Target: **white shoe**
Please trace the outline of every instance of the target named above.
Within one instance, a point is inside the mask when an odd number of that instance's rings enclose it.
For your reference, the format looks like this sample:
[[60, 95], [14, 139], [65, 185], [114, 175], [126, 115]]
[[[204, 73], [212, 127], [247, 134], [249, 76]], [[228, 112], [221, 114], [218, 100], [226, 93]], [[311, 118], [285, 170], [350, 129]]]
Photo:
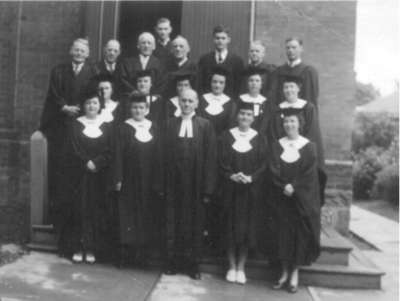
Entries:
[[244, 272], [245, 271], [238, 271], [236, 275], [236, 281], [238, 284], [242, 284], [244, 285], [247, 281], [246, 276]]
[[83, 256], [82, 252], [77, 252], [79, 253], [74, 253], [72, 259], [73, 262], [77, 263], [81, 263], [83, 260]]
[[86, 262], [90, 264], [94, 264], [96, 261], [96, 259], [93, 253], [87, 253], [86, 256]]
[[232, 283], [236, 282], [237, 278], [237, 272], [235, 270], [231, 269], [227, 272], [226, 277], [226, 279], [227, 281]]

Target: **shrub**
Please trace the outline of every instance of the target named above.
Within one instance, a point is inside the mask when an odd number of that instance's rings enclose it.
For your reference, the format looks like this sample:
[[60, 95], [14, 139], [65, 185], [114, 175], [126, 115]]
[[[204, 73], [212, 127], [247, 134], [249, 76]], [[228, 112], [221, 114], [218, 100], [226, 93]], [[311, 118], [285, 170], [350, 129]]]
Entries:
[[393, 115], [389, 113], [367, 113], [358, 113], [356, 117], [352, 140], [353, 142], [352, 148], [355, 153], [357, 153], [371, 146], [377, 146], [387, 149], [398, 136], [398, 119], [393, 117]]

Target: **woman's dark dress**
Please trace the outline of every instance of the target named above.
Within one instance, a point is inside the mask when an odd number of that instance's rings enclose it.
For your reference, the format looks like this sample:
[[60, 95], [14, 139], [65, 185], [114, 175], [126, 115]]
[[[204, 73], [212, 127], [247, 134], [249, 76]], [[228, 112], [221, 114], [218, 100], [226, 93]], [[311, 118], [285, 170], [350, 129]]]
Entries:
[[122, 186], [118, 203], [119, 220], [120, 228], [120, 243], [126, 245], [137, 247], [148, 247], [160, 245], [160, 235], [163, 217], [162, 203], [159, 196], [162, 191], [163, 169], [160, 140], [157, 128], [153, 122], [149, 131], [153, 138], [147, 142], [141, 142], [135, 137], [136, 129], [127, 123], [123, 123], [120, 127], [119, 135], [116, 143], [115, 178], [115, 182], [122, 182]]
[[[85, 126], [77, 120], [74, 120], [71, 125], [63, 162], [63, 187], [60, 197], [62, 204], [62, 209], [59, 213], [58, 221], [60, 238], [59, 243], [60, 251], [65, 254], [69, 254], [82, 249], [101, 253], [106, 245], [108, 231], [107, 226], [110, 222], [108, 198], [107, 199], [109, 176], [109, 168], [112, 155], [112, 131], [110, 125], [105, 123], [101, 124], [100, 128], [102, 135], [96, 138], [90, 138], [83, 133]], [[97, 169], [97, 172], [92, 172], [87, 169], [86, 165], [89, 160], [93, 161]]]
[[[320, 206], [316, 151], [314, 143], [309, 142], [299, 150], [300, 157], [297, 161], [290, 163], [283, 161], [280, 157], [283, 152], [283, 148], [277, 140], [272, 147], [271, 159], [269, 164], [273, 182], [271, 200], [277, 214], [276, 219], [278, 226], [278, 245], [277, 256], [280, 261], [284, 261], [296, 265], [308, 265], [317, 259], [320, 253]], [[289, 183], [293, 185], [295, 193], [290, 197], [285, 196], [283, 192], [285, 185]]]
[[[315, 143], [317, 155], [318, 174], [319, 178], [320, 188], [320, 193], [321, 205], [325, 204], [324, 203], [324, 193], [327, 177], [325, 171], [325, 162], [322, 138], [317, 111], [314, 105], [310, 102], [306, 102], [303, 108], [299, 109], [300, 113], [304, 120], [304, 125], [301, 131], [301, 135], [307, 138], [311, 141]], [[274, 116], [271, 125], [270, 129], [270, 133], [274, 140], [277, 140], [285, 136], [285, 131], [284, 133], [282, 118], [279, 106], [278, 107], [273, 114]]]
[[[239, 245], [253, 248], [256, 246], [257, 216], [258, 204], [264, 196], [262, 192], [262, 188], [265, 171], [267, 167], [267, 146], [264, 137], [258, 134], [250, 140], [252, 149], [244, 153], [237, 152], [232, 146], [235, 140], [230, 131], [226, 131], [220, 136], [219, 147], [219, 171], [222, 179], [221, 188], [224, 207], [226, 227], [226, 242], [228, 246], [235, 246]], [[233, 182], [230, 178], [231, 175], [240, 171], [252, 177], [253, 182], [249, 184], [241, 184]]]

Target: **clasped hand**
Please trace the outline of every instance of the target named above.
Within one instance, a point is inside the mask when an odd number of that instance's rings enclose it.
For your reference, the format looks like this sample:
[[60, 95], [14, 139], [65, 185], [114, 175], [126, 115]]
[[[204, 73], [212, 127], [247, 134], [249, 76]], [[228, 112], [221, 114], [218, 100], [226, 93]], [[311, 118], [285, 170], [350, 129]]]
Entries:
[[292, 196], [294, 192], [294, 187], [290, 184], [286, 184], [288, 185], [285, 185], [283, 193], [287, 196], [290, 197]]
[[233, 181], [237, 183], [248, 184], [248, 183], [252, 183], [252, 177], [244, 174], [245, 173], [239, 172], [235, 174], [232, 174], [230, 177], [230, 179]]

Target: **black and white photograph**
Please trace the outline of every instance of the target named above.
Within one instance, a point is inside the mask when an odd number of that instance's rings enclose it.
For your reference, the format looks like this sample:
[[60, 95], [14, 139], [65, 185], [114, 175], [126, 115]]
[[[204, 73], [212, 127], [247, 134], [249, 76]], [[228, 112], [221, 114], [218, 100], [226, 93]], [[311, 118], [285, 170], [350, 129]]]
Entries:
[[70, 1], [0, 0], [0, 301], [399, 301], [399, 173], [400, 3], [396, 0], [207, 0], [118, 0]]

